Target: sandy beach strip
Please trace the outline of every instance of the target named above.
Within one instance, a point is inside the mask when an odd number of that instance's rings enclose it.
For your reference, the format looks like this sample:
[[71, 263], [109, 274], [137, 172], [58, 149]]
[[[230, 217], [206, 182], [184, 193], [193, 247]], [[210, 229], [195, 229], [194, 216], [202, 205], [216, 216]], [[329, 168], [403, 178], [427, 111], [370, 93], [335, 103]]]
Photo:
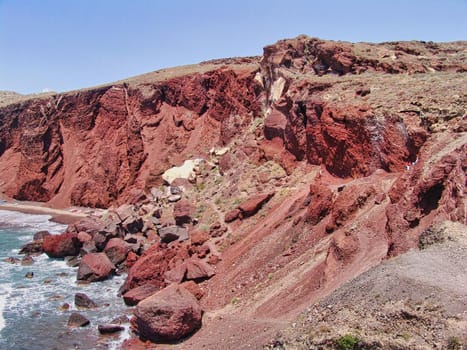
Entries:
[[0, 203], [0, 209], [4, 210], [20, 212], [26, 214], [32, 214], [49, 215], [52, 217], [50, 220], [58, 223], [67, 224], [71, 224], [79, 220], [88, 216], [87, 214], [80, 212], [72, 212], [67, 210], [50, 208], [36, 204], [28, 204], [17, 202], [6, 202], [4, 203]]

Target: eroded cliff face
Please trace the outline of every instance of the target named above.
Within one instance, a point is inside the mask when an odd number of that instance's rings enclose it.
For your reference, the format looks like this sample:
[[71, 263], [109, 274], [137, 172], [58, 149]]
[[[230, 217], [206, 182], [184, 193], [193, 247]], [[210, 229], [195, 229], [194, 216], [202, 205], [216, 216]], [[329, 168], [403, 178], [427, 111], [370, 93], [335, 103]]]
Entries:
[[258, 99], [261, 90], [253, 77], [258, 66], [246, 63], [238, 66], [207, 65], [180, 76], [171, 77], [158, 81], [157, 74], [153, 82], [116, 84], [109, 86], [30, 100], [1, 108], [0, 154], [2, 189], [6, 195], [21, 200], [43, 201], [58, 206], [74, 205], [96, 207], [105, 207], [126, 201], [133, 188], [145, 189], [161, 184], [160, 175], [169, 167], [182, 163], [186, 158], [206, 156], [211, 147], [229, 142], [236, 134], [241, 133], [250, 120], [259, 113], [260, 106]]
[[[226, 348], [235, 348], [239, 343], [257, 346], [282, 325], [278, 320], [290, 320], [311, 303], [329, 294], [344, 283], [386, 259], [417, 247], [420, 235], [434, 225], [448, 220], [466, 224], [466, 203], [465, 195], [467, 152], [466, 42], [448, 43], [401, 42], [378, 44], [354, 44], [299, 37], [266, 47], [261, 60], [253, 58], [215, 61], [193, 67], [162, 71], [108, 86], [1, 106], [0, 155], [0, 187], [6, 194], [18, 199], [47, 201], [56, 206], [77, 205], [105, 207], [132, 199], [134, 189], [147, 191], [162, 184], [161, 174], [170, 167], [182, 164], [184, 160], [202, 157], [213, 164], [200, 170], [196, 186], [187, 185], [183, 195], [195, 208], [198, 226], [189, 227], [190, 234], [200, 231], [206, 236], [206, 249], [222, 256], [216, 260], [216, 275], [200, 284], [206, 295], [201, 301], [204, 308], [222, 317], [209, 316], [202, 322], [208, 325], [190, 339], [193, 346], [216, 346], [222, 337]], [[268, 200], [246, 216], [244, 206], [267, 194]], [[176, 258], [182, 261], [198, 254], [180, 242], [184, 253]], [[221, 152], [208, 155], [211, 147], [228, 146]], [[228, 327], [231, 336], [213, 335], [217, 329], [224, 333]], [[211, 233], [212, 227], [223, 227], [222, 232]], [[173, 208], [168, 204], [163, 210], [170, 213]], [[154, 245], [155, 254], [161, 251]]]

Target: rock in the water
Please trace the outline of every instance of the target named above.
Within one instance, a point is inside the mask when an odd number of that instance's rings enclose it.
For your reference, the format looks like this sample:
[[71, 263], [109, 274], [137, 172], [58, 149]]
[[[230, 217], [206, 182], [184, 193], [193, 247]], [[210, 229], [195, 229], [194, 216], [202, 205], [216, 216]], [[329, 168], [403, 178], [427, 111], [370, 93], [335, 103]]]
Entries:
[[96, 303], [85, 294], [83, 293], [76, 293], [75, 296], [75, 306], [79, 308], [89, 309], [90, 308], [96, 308], [98, 307], [97, 303]]
[[54, 258], [63, 258], [67, 256], [73, 256], [78, 255], [81, 247], [81, 243], [77, 237], [77, 233], [64, 233], [62, 234], [45, 236], [43, 240], [43, 244], [42, 246], [43, 250], [49, 257]]
[[173, 225], [173, 226], [164, 227], [160, 229], [159, 230], [159, 235], [162, 243], [169, 243], [176, 240], [181, 241], [187, 240], [188, 238], [188, 232], [186, 228], [181, 227]]
[[1, 260], [7, 263], [14, 264], [20, 263], [21, 260], [15, 257], [8, 257]]
[[20, 248], [19, 254], [41, 254], [43, 251], [42, 244], [43, 246], [43, 240], [41, 239], [39, 240], [35, 240], [31, 242], [27, 243]]
[[30, 256], [26, 256], [21, 259], [21, 265], [25, 266], [28, 265], [32, 265], [34, 262], [33, 258]]
[[111, 238], [107, 243], [104, 249], [104, 253], [108, 256], [111, 262], [115, 265], [119, 264], [125, 260], [128, 253], [131, 249], [131, 245], [120, 238]]
[[184, 338], [192, 333], [201, 326], [202, 315], [202, 311], [196, 299], [192, 294], [182, 287], [178, 285], [172, 285], [141, 301], [136, 308], [133, 323], [141, 338], [153, 341], [174, 340], [178, 340]]
[[85, 255], [81, 260], [79, 265], [77, 277], [78, 280], [82, 280], [92, 282], [103, 280], [108, 278], [115, 271], [115, 267], [109, 259], [105, 253], [91, 253]]
[[46, 230], [42, 230], [35, 233], [33, 237], [33, 241], [43, 240], [45, 238], [43, 237], [49, 236], [52, 234]]
[[84, 316], [79, 313], [74, 312], [74, 313], [71, 314], [68, 320], [68, 326], [71, 327], [82, 327], [86, 326], [90, 324], [90, 321]]
[[34, 277], [34, 273], [32, 272], [27, 272], [24, 277], [30, 279]]
[[154, 294], [158, 291], [159, 291], [159, 288], [158, 288], [152, 284], [145, 284], [141, 286], [139, 286], [130, 290], [123, 295], [123, 298], [126, 305], [131, 306], [137, 305], [140, 301]]
[[110, 334], [122, 331], [125, 329], [123, 326], [116, 324], [107, 324], [103, 325], [98, 325], [98, 329], [99, 333], [104, 334]]
[[183, 199], [179, 201], [174, 205], [174, 214], [173, 214], [176, 224], [180, 226], [190, 223], [191, 221], [194, 209], [192, 205], [188, 200]]

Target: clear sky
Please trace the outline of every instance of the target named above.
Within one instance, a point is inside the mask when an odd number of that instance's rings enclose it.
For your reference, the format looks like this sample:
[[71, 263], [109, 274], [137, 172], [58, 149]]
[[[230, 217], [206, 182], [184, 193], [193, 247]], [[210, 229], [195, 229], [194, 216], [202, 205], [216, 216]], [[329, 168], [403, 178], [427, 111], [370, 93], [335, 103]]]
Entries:
[[11, 90], [23, 93], [39, 92], [45, 89], [64, 91], [105, 83], [166, 67], [195, 63], [210, 59], [237, 56], [260, 55], [264, 46], [282, 39], [304, 34], [325, 39], [374, 42], [404, 40], [446, 41], [467, 40], [467, 0], [234, 0], [0, 0], [0, 90]]

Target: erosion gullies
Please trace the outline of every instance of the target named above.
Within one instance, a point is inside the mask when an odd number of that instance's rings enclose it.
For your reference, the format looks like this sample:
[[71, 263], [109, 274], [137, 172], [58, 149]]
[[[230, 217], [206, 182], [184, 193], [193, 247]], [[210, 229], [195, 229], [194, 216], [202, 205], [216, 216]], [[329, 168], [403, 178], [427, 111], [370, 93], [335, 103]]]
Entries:
[[[466, 217], [465, 185], [467, 140], [466, 97], [466, 43], [398, 42], [378, 44], [335, 42], [301, 36], [265, 47], [263, 58], [228, 59], [155, 72], [107, 86], [7, 104], [0, 107], [0, 189], [16, 199], [45, 201], [54, 206], [76, 205], [111, 208], [99, 222], [74, 230], [88, 232], [100, 253], [111, 238], [121, 238], [134, 248], [122, 248], [127, 260], [117, 259], [130, 269], [122, 291], [133, 304], [172, 283], [181, 283], [197, 297], [205, 312], [202, 328], [187, 340], [186, 347], [216, 346], [222, 340], [226, 348], [238, 348], [239, 343], [259, 348], [305, 308], [386, 259], [418, 247], [419, 237], [440, 223], [455, 222], [465, 229]], [[127, 201], [138, 214], [123, 218]], [[182, 164], [190, 165], [186, 175], [167, 176], [181, 173]], [[112, 230], [98, 228], [106, 225], [113, 220]]]

